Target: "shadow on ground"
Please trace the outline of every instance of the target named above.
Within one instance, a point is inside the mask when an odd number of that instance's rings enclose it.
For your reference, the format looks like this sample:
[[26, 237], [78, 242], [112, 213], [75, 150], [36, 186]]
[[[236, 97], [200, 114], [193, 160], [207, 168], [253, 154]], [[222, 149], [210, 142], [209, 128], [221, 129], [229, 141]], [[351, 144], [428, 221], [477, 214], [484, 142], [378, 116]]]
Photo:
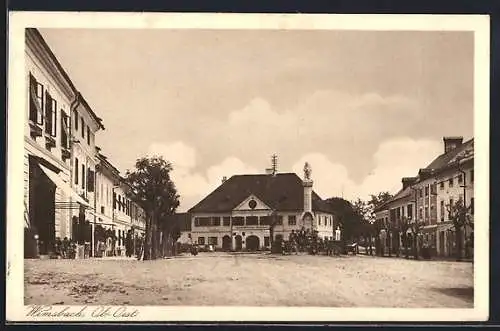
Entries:
[[462, 287], [458, 288], [434, 288], [433, 290], [444, 294], [462, 299], [468, 301], [473, 301], [474, 295], [474, 288], [472, 287]]

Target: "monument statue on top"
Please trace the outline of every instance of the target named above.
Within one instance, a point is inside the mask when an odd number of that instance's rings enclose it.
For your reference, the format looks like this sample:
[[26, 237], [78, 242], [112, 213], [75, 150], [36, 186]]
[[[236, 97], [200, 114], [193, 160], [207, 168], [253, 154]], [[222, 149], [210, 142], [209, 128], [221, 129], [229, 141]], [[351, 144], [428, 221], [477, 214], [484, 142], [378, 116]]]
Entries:
[[308, 162], [305, 162], [304, 169], [303, 168], [304, 174], [304, 180], [306, 181], [310, 181], [311, 179], [312, 170], [311, 167]]

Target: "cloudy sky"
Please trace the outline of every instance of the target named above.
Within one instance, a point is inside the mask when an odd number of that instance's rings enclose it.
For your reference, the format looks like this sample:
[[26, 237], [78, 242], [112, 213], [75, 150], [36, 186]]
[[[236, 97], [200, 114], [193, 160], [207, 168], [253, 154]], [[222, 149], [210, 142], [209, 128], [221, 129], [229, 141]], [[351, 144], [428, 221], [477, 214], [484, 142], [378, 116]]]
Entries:
[[386, 190], [395, 193], [401, 186], [401, 177], [413, 175], [442, 152], [442, 136], [460, 135], [467, 139], [473, 136], [473, 34], [466, 32], [390, 32], [358, 31], [156, 30], [40, 29], [42, 34], [78, 88], [98, 115], [103, 118], [106, 129], [96, 137], [97, 144], [122, 172], [133, 167], [136, 158], [145, 155], [162, 155], [174, 164], [173, 178], [181, 195], [181, 211], [188, 209], [219, 185], [222, 177], [243, 173], [263, 173], [273, 153], [278, 154], [279, 172], [297, 172], [301, 177], [304, 161], [311, 163], [315, 191], [323, 197], [340, 196], [351, 199]]

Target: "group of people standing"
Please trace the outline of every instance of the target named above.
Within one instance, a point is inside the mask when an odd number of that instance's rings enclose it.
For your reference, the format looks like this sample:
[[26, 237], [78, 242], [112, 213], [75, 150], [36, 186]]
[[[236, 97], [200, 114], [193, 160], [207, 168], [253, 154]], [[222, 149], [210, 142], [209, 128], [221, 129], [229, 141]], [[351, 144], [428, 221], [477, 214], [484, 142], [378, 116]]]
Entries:
[[306, 252], [314, 255], [324, 253], [327, 255], [339, 255], [342, 249], [340, 240], [326, 239], [320, 238], [317, 231], [312, 231], [303, 227], [298, 231], [292, 230], [289, 236], [288, 240], [280, 240], [279, 242], [281, 254], [297, 254], [300, 252]]
[[[105, 239], [103, 238], [98, 239], [96, 245], [96, 257], [113, 256], [122, 256], [122, 246], [117, 245], [117, 240], [116, 236], [107, 236]], [[134, 235], [133, 230], [129, 230], [123, 240], [125, 251], [125, 256], [127, 257], [140, 256], [141, 252], [141, 248], [144, 240], [142, 236]]]

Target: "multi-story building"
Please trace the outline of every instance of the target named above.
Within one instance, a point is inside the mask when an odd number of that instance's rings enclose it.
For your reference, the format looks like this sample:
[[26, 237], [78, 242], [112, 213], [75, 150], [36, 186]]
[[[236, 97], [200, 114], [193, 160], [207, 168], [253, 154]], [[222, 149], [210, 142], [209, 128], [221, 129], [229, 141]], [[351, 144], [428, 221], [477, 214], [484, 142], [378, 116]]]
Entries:
[[26, 45], [25, 49], [26, 65], [26, 117], [25, 134], [24, 189], [25, 207], [28, 220], [26, 229], [29, 234], [25, 239], [26, 255], [37, 255], [30, 247], [33, 238], [39, 238], [39, 254], [46, 254], [53, 250], [54, 243], [57, 237], [63, 238], [72, 236], [72, 230], [70, 220], [71, 211], [79, 206], [90, 207], [89, 203], [78, 195], [76, 191], [71, 187], [71, 119], [72, 107], [78, 96], [77, 90], [41, 35], [36, 29], [26, 29]]
[[[436, 236], [437, 254], [444, 256], [451, 256], [456, 249], [455, 230], [453, 226], [453, 222], [449, 219], [449, 208], [459, 200], [465, 202], [465, 206], [469, 207], [469, 216], [473, 222], [474, 212], [474, 143], [473, 139], [463, 142], [461, 137], [445, 139], [445, 146], [448, 150], [446, 157], [441, 160], [439, 171], [435, 174], [437, 189], [437, 232]], [[473, 238], [473, 228], [471, 224], [467, 224], [462, 234], [463, 238], [463, 243], [462, 247], [465, 251], [465, 243]], [[453, 144], [452, 148], [448, 144]]]
[[145, 214], [141, 207], [134, 202], [130, 197], [130, 188], [120, 174], [119, 170], [111, 164], [105, 155], [99, 152], [98, 157], [99, 162], [97, 166], [96, 181], [96, 209], [97, 221], [96, 226], [100, 226], [106, 230], [111, 230], [116, 240], [114, 247], [114, 254], [124, 255], [125, 249], [125, 239], [129, 230], [132, 230], [134, 236], [145, 233]]
[[298, 231], [302, 229], [317, 231], [319, 238], [333, 238], [333, 232], [334, 216], [328, 205], [312, 190], [313, 182], [309, 177], [309, 173], [306, 169], [303, 181], [294, 173], [273, 173], [249, 175], [236, 175], [222, 182], [222, 184], [205, 198], [189, 210], [191, 217], [191, 234], [193, 242], [200, 244], [208, 244], [223, 250], [256, 250], [270, 247], [271, 224], [277, 222], [273, 229], [275, 239], [287, 239], [292, 231]]
[[[403, 189], [399, 192], [388, 202], [375, 212], [389, 211], [392, 228], [398, 228], [398, 223], [404, 215], [404, 205], [407, 204], [407, 215], [412, 229], [418, 228], [417, 232], [421, 237], [421, 243], [430, 248], [431, 253], [441, 256], [449, 256], [456, 253], [456, 241], [453, 224], [449, 217], [449, 208], [458, 200], [465, 201], [466, 206], [470, 207], [469, 217], [473, 217], [474, 211], [474, 157], [473, 138], [463, 143], [463, 137], [443, 137], [444, 149], [443, 153], [434, 159], [427, 167], [420, 169], [416, 177], [403, 178]], [[464, 228], [465, 234], [462, 238], [464, 251], [466, 247], [465, 243], [472, 238], [473, 228], [469, 225]], [[412, 209], [412, 215], [408, 214]]]
[[72, 209], [72, 227], [73, 225], [72, 237], [82, 243], [92, 241], [92, 233], [93, 225], [97, 221], [95, 193], [95, 168], [98, 161], [98, 153], [95, 143], [95, 135], [98, 130], [105, 130], [102, 121], [95, 113], [81, 94], [78, 92], [76, 98], [72, 105], [71, 128], [71, 139], [70, 143], [72, 159], [71, 169], [72, 185], [74, 190], [89, 203], [90, 208], [86, 208], [84, 212], [85, 221], [83, 227], [81, 218], [82, 210], [78, 210]]
[[[415, 209], [415, 191], [412, 187], [416, 180], [416, 177], [406, 177], [402, 179], [402, 189], [394, 195], [391, 199], [376, 209], [375, 212], [377, 222], [382, 225], [383, 234], [380, 239], [385, 254], [390, 252], [395, 253], [399, 249], [404, 248], [404, 245], [411, 246], [411, 240], [412, 232], [410, 228], [405, 228], [405, 224], [410, 224], [414, 221]], [[406, 236], [408, 240], [404, 241], [403, 231], [406, 231]]]

